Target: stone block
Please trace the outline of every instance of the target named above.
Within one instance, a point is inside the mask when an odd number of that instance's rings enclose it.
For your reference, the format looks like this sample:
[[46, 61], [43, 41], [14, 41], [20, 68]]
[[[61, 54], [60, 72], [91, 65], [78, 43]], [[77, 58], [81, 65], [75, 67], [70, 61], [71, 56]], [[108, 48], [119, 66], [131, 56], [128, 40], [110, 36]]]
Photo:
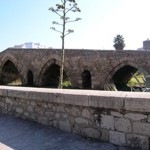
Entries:
[[74, 124], [72, 131], [72, 132], [77, 134], [84, 135], [85, 134], [83, 129], [85, 129], [80, 126], [81, 125]]
[[55, 116], [55, 118], [59, 119], [60, 117], [60, 113], [56, 113]]
[[35, 108], [35, 113], [36, 113], [41, 116], [43, 116], [44, 113], [42, 109], [37, 108], [36, 110]]
[[125, 133], [114, 131], [109, 131], [109, 141], [110, 143], [122, 146], [126, 145], [126, 142]]
[[66, 131], [71, 132], [71, 125], [69, 121], [70, 120], [61, 121], [63, 120], [59, 121], [59, 128], [62, 130]]
[[33, 112], [34, 110], [35, 109], [31, 106], [28, 106], [27, 109], [29, 112]]
[[38, 118], [38, 122], [42, 124], [47, 125], [48, 120], [47, 117], [41, 116], [39, 117]]
[[48, 103], [47, 105], [48, 109], [52, 109], [53, 105], [54, 104]]
[[32, 101], [31, 100], [31, 104], [30, 102], [31, 106], [36, 106], [36, 102]]
[[55, 114], [57, 117], [58, 113], [55, 113], [51, 111], [46, 111], [45, 114], [49, 119], [54, 118], [55, 118]]
[[125, 101], [125, 109], [130, 111], [145, 112], [150, 112], [150, 102], [149, 98], [143, 98], [145, 97], [137, 98], [132, 97], [130, 98], [126, 98]]
[[5, 89], [0, 89], [0, 96], [5, 97], [9, 96], [7, 94], [7, 90]]
[[67, 104], [75, 105], [76, 107], [76, 105], [79, 106], [89, 106], [88, 95], [82, 95], [82, 92], [80, 95], [80, 91], [77, 95], [76, 93], [74, 94], [64, 94], [64, 103]]
[[133, 125], [133, 132], [138, 134], [143, 135], [150, 136], [150, 123], [134, 122]]
[[54, 113], [55, 112], [57, 111], [57, 106], [53, 105], [51, 109]]
[[44, 109], [48, 109], [48, 107], [47, 103], [44, 103], [42, 104]]
[[81, 112], [79, 108], [73, 106], [70, 110], [70, 112], [67, 112], [70, 114], [74, 116], [80, 116], [81, 114]]
[[127, 132], [131, 132], [132, 131], [131, 126], [131, 124], [129, 120], [128, 119], [120, 118], [115, 118], [115, 129], [118, 131]]
[[22, 113], [23, 111], [23, 109], [19, 107], [17, 108], [16, 109], [17, 114], [18, 113]]
[[101, 114], [101, 124], [100, 124], [102, 128], [107, 129], [115, 130], [114, 129], [114, 116], [106, 115]]
[[147, 122], [149, 122], [150, 124], [150, 115], [148, 115]]
[[109, 130], [103, 129], [101, 131], [101, 135], [100, 140], [107, 142], [109, 142]]
[[62, 119], [64, 119], [68, 118], [68, 114], [62, 114]]
[[98, 129], [92, 128], [84, 128], [84, 134], [88, 137], [96, 139], [99, 139], [100, 135], [100, 131]]
[[110, 112], [112, 116], [119, 117], [124, 117], [122, 116], [124, 115], [119, 112], [112, 111]]
[[30, 114], [27, 112], [25, 112], [24, 115], [25, 117], [30, 118]]
[[91, 115], [89, 110], [87, 109], [83, 109], [82, 112], [82, 116], [86, 118], [90, 119], [90, 117]]
[[4, 108], [5, 104], [4, 102], [0, 102], [0, 107]]
[[5, 99], [6, 103], [7, 103], [12, 105], [13, 103], [12, 99], [7, 97], [6, 96], [6, 101]]
[[147, 118], [147, 115], [139, 114], [132, 113], [128, 113], [123, 116], [126, 118], [127, 118], [131, 119], [135, 121], [139, 121]]
[[143, 150], [149, 150], [149, 142], [148, 137], [134, 134], [128, 134], [127, 137], [127, 146], [135, 148], [139, 148]]
[[75, 122], [78, 124], [83, 124], [88, 125], [89, 124], [89, 120], [79, 117], [77, 118], [75, 118]]
[[63, 104], [64, 102], [64, 98], [62, 93], [58, 93], [56, 92], [58, 91], [54, 91], [57, 93], [50, 93], [48, 95], [48, 102], [51, 102]]
[[101, 94], [103, 95], [96, 96], [98, 95], [89, 96], [89, 106], [103, 108], [119, 109], [122, 109], [123, 107], [123, 103], [124, 99], [122, 97], [118, 97], [112, 96], [110, 95], [109, 97], [110, 92], [109, 94], [108, 91], [106, 95], [102, 93]]
[[8, 97], [15, 97], [24, 99], [28, 99], [28, 91], [25, 91], [17, 90], [10, 89], [6, 91], [9, 93], [7, 93]]
[[37, 90], [38, 91], [28, 91], [28, 99], [31, 99], [35, 101], [48, 101], [49, 99], [49, 93], [41, 92]]
[[57, 112], [65, 112], [65, 109], [63, 105], [59, 105], [58, 107], [57, 105]]

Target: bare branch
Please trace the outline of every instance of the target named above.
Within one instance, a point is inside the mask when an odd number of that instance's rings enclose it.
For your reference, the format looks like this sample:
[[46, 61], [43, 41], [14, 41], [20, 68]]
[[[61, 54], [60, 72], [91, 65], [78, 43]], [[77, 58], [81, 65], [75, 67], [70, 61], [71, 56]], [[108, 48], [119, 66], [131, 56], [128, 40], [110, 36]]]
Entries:
[[69, 9], [65, 8], [67, 9], [66, 14], [70, 11], [72, 11], [77, 5], [77, 3], [76, 3]]
[[65, 37], [70, 34], [72, 33], [70, 32], [69, 32], [63, 36]]
[[53, 20], [52, 24], [60, 25], [62, 26], [64, 25], [58, 22], [54, 21]]
[[75, 30], [68, 29], [68, 32], [73, 33], [74, 31]]
[[75, 12], [81, 12], [81, 11], [77, 6], [74, 11]]
[[52, 6], [51, 8], [47, 9], [55, 13], [59, 16], [61, 17], [61, 14], [58, 13], [58, 9], [54, 9]]
[[56, 9], [57, 12], [63, 12], [63, 10], [61, 9]]
[[76, 21], [82, 20], [82, 18], [76, 18]]
[[63, 10], [65, 8], [64, 5], [58, 4], [56, 4], [57, 9], [62, 9]]
[[74, 2], [75, 3], [77, 1], [73, 0], [67, 0], [65, 1]]
[[68, 29], [68, 30], [64, 36], [70, 35], [69, 34], [74, 32], [74, 30]]
[[81, 20], [81, 18], [77, 18], [74, 20], [70, 20], [65, 22], [68, 23], [75, 22]]
[[56, 29], [54, 28], [56, 27], [53, 27], [49, 28], [57, 32], [62, 34], [62, 32]]

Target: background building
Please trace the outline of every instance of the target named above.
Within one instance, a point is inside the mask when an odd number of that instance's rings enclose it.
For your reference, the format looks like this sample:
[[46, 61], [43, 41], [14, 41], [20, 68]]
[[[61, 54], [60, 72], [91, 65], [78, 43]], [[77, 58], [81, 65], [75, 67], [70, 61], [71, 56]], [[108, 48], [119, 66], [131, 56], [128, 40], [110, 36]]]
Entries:
[[41, 48], [46, 48], [46, 46], [44, 46], [39, 43], [28, 42], [30, 43], [19, 44], [21, 45], [16, 45], [13, 47], [18, 48], [30, 48], [28, 49], [33, 48], [38, 48], [36, 49]]
[[136, 49], [140, 51], [145, 51], [150, 50], [150, 40], [148, 39], [144, 41], [143, 42], [143, 47], [141, 48]]

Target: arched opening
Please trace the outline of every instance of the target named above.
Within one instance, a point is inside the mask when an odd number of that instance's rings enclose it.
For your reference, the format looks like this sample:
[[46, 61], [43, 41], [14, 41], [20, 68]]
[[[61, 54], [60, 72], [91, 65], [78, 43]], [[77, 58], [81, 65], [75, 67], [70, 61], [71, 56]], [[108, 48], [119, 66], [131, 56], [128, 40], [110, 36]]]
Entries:
[[33, 86], [34, 84], [33, 78], [33, 74], [31, 70], [30, 69], [27, 73], [27, 85], [29, 86]]
[[1, 83], [4, 85], [22, 85], [22, 83], [18, 70], [14, 64], [13, 64], [9, 59], [4, 65], [2, 69], [1, 76]]
[[[60, 66], [58, 66], [58, 65], [54, 63], [48, 67], [44, 73], [42, 77], [42, 86], [46, 87], [50, 87], [57, 88], [59, 83], [60, 70]], [[63, 75], [64, 75], [64, 81], [66, 78], [66, 76], [67, 78], [65, 71]]]
[[112, 80], [112, 81], [115, 85], [117, 89], [117, 90], [124, 91], [129, 91], [131, 90], [127, 85], [128, 82], [132, 77], [138, 70], [137, 68], [127, 65], [125, 66], [120, 69], [113, 75]]
[[82, 74], [82, 85], [83, 89], [91, 89], [91, 75], [89, 71], [85, 70]]

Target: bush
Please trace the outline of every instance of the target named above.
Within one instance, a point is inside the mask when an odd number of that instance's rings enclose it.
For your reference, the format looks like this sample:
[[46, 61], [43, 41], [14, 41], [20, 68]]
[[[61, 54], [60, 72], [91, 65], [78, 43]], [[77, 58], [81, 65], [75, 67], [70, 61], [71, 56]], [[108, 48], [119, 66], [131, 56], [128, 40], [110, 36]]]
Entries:
[[71, 88], [72, 86], [71, 82], [69, 81], [64, 81], [62, 86], [64, 87], [62, 88]]

